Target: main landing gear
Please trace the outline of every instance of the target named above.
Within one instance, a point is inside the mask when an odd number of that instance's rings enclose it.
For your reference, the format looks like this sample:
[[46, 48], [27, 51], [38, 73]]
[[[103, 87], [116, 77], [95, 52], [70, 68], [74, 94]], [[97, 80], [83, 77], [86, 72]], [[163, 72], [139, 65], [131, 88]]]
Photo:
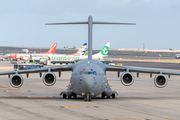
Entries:
[[63, 98], [66, 98], [66, 94], [63, 94]]
[[71, 99], [73, 95], [74, 100], [75, 99], [77, 98], [77, 94], [73, 93], [74, 94], [70, 96], [68, 96], [64, 93], [63, 96], [63, 98], [67, 98], [68, 97], [70, 99]]
[[[111, 98], [115, 99], [115, 93], [111, 93], [113, 94], [111, 96], [107, 96], [107, 98], [113, 97]], [[101, 98], [105, 98], [105, 94], [102, 93], [101, 96]]]

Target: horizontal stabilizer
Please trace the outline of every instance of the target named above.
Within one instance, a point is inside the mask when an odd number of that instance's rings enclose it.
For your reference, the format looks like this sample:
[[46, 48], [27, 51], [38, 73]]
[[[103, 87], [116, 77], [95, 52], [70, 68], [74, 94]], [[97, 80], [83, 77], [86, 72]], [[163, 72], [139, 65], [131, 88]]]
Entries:
[[[103, 22], [97, 21], [93, 21], [92, 24], [109, 24], [122, 25], [136, 25], [136, 23], [123, 23], [109, 22]], [[61, 23], [47, 23], [44, 25], [62, 25], [75, 24], [88, 24], [88, 21], [83, 21], [85, 22], [75, 22]]]
[[47, 23], [44, 25], [61, 25], [74, 24], [88, 24], [88, 22], [86, 21], [84, 22], [75, 22], [63, 23]]
[[105, 22], [93, 21], [93, 24], [109, 24], [122, 25], [136, 25], [136, 23], [122, 23], [110, 22]]

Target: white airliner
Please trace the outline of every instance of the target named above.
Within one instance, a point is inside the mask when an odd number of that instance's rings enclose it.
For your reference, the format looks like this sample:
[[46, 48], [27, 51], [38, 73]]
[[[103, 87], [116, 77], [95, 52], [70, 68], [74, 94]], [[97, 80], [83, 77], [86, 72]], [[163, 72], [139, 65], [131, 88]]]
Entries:
[[55, 60], [60, 61], [58, 60], [62, 59], [66, 61], [70, 60], [68, 59], [78, 58], [84, 55], [86, 50], [87, 44], [88, 43], [84, 43], [83, 46], [80, 47], [76, 53], [68, 54], [69, 55], [61, 54], [49, 54], [45, 53], [41, 54], [28, 54], [21, 58], [24, 60], [32, 59], [41, 60], [39, 59], [43, 58], [47, 59], [47, 57], [50, 57], [50, 59], [55, 58], [52, 60]]
[[29, 50], [27, 49], [23, 49], [19, 52], [22, 53], [29, 53]]
[[43, 68], [24, 70], [14, 71], [0, 72], [0, 75], [9, 75], [10, 79], [10, 84], [14, 87], [21, 87], [23, 84], [23, 80], [24, 80], [21, 74], [26, 74], [28, 78], [30, 72], [31, 73], [40, 73], [40, 77], [42, 74], [42, 72], [47, 72], [43, 75], [42, 80], [45, 85], [49, 86], [54, 85], [56, 81], [56, 77], [54, 73], [52, 72], [59, 72], [59, 78], [61, 75], [61, 71], [72, 71], [72, 73], [70, 77], [70, 82], [66, 91], [61, 92], [61, 96], [62, 94], [64, 99], [65, 97], [71, 98], [72, 96], [76, 99], [77, 95], [84, 96], [85, 101], [91, 101], [91, 97], [94, 96], [101, 95], [103, 99], [105, 96], [115, 98], [115, 94], [117, 94], [117, 92], [112, 90], [109, 85], [108, 82], [106, 75], [106, 71], [113, 71], [118, 73], [118, 78], [120, 74], [120, 71], [123, 72], [120, 78], [121, 81], [123, 85], [128, 86], [132, 85], [134, 81], [134, 75], [130, 72], [137, 72], [137, 78], [139, 75], [139, 73], [150, 73], [150, 77], [153, 74], [157, 74], [154, 79], [154, 83], [157, 87], [161, 88], [165, 87], [168, 81], [168, 78], [164, 75], [168, 75], [170, 78], [170, 75], [180, 75], [180, 73], [179, 72], [175, 72], [156, 70], [152, 69], [136, 68], [123, 66], [119, 66], [104, 64], [101, 62], [97, 60], [92, 59], [92, 30], [93, 24], [107, 24], [128, 25], [136, 25], [132, 23], [117, 23], [101, 22], [93, 21], [92, 16], [88, 16], [88, 21], [83, 22], [63, 23], [50, 23], [45, 25], [55, 25], [76, 24], [88, 24], [88, 59], [82, 60], [75, 64], [69, 65], [64, 65], [47, 67]]
[[[110, 45], [110, 42], [108, 42], [102, 49], [99, 53], [92, 55], [93, 60], [94, 59], [98, 59], [99, 60], [104, 59], [104, 56], [105, 58], [108, 54]], [[83, 56], [79, 59], [83, 60], [81, 59], [86, 59], [89, 57], [85, 55], [86, 56]], [[87, 54], [88, 56], [88, 52], [87, 50]]]
[[57, 45], [57, 43], [56, 43], [46, 52], [40, 53], [36, 53], [22, 54], [17, 54], [16, 58], [17, 56], [17, 58], [21, 58], [21, 60], [25, 60], [33, 58], [31, 57], [34, 56], [42, 56], [43, 55], [44, 56], [52, 54], [55, 54], [56, 49]]
[[[50, 55], [49, 56], [52, 64], [53, 63], [64, 62], [73, 61], [77, 61], [85, 59], [89, 58], [88, 57], [87, 55], [79, 55], [81, 56], [73, 55], [64, 55], [52, 54]], [[101, 60], [102, 59], [108, 55], [109, 47], [110, 47], [110, 43], [107, 43], [99, 53], [92, 55], [92, 58], [95, 59]], [[84, 52], [85, 54], [85, 51]]]
[[[34, 54], [36, 53], [6, 53], [8, 54], [4, 54], [2, 57], [6, 59], [9, 58], [18, 58], [18, 59], [22, 58], [23, 60], [23, 57], [27, 56], [25, 57], [27, 58], [31, 57], [29, 56]], [[42, 53], [44, 54], [54, 54], [56, 50], [57, 44], [56, 42], [47, 52]], [[37, 54], [43, 54], [41, 53], [39, 53]]]
[[177, 59], [179, 59], [180, 58], [180, 54], [176, 54], [175, 57]]

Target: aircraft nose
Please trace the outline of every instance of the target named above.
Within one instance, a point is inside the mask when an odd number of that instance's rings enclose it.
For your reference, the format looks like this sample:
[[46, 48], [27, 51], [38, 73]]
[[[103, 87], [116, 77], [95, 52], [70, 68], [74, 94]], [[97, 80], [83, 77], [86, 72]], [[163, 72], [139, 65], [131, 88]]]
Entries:
[[94, 81], [93, 76], [89, 76], [85, 75], [87, 76], [82, 76], [83, 92], [84, 91], [86, 93], [91, 93], [93, 89]]

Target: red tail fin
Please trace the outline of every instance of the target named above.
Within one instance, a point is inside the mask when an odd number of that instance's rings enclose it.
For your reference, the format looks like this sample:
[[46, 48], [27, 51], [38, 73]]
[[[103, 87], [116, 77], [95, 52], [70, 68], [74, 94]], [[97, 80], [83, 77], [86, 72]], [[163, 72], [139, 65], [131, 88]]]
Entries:
[[49, 53], [54, 54], [56, 50], [57, 44], [56, 42], [49, 50], [49, 51], [43, 53]]
[[16, 58], [17, 54], [10, 54], [10, 56], [8, 57], [12, 58]]

